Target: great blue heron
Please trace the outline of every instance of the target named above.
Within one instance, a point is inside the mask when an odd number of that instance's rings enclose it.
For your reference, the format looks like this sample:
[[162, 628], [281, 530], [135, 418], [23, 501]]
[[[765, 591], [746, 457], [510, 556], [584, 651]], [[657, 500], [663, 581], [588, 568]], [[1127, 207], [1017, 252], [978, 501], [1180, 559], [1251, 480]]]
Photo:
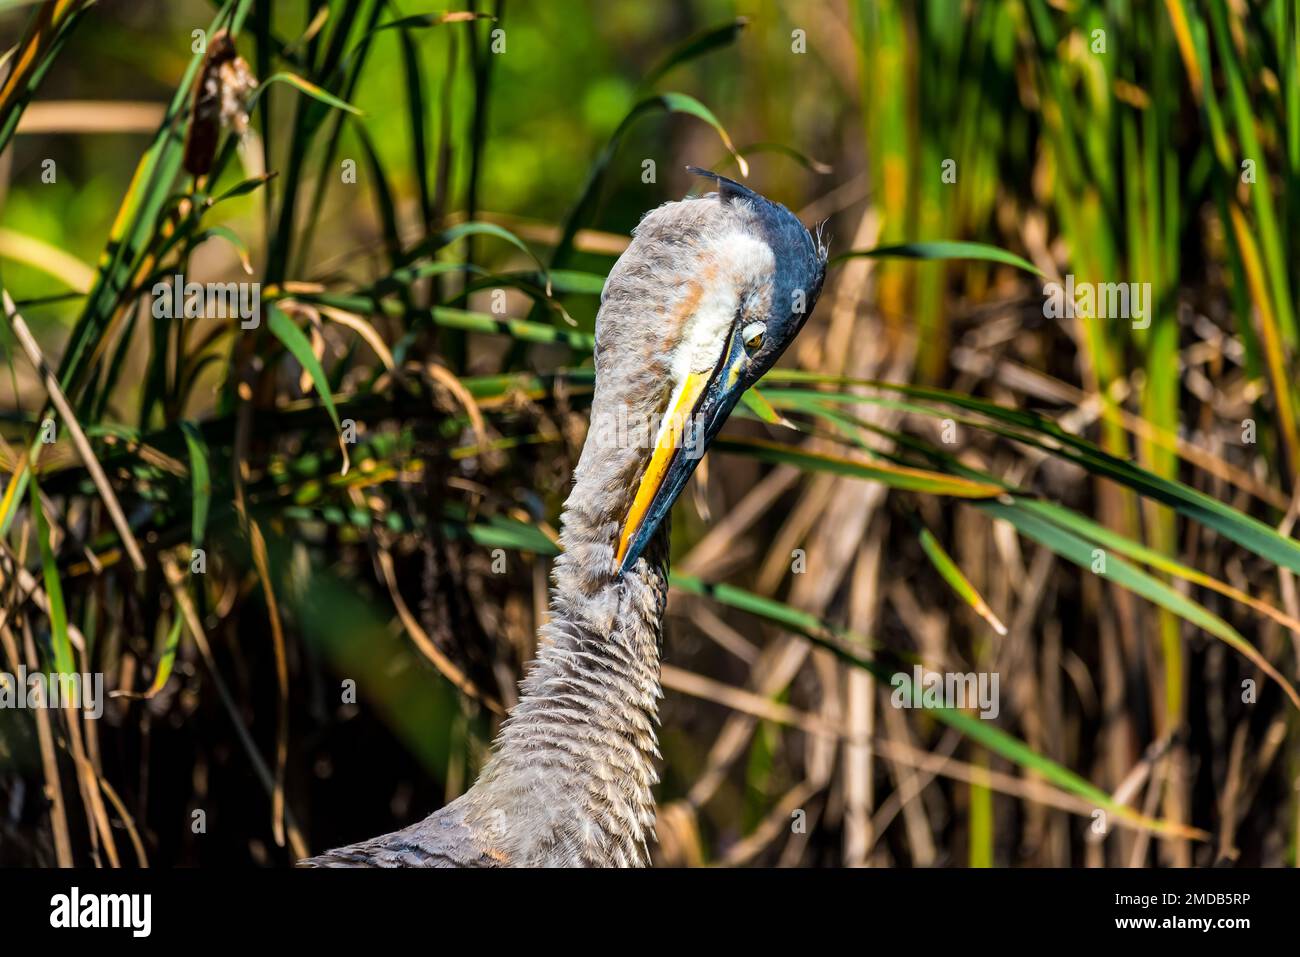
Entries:
[[549, 622], [540, 630], [538, 654], [521, 685], [521, 697], [505, 722], [479, 779], [469, 791], [418, 824], [302, 862], [310, 866], [637, 866], [649, 863], [648, 839], [653, 836], [657, 706], [661, 694], [659, 653], [668, 588], [668, 516], [673, 503], [745, 389], [769, 369], [796, 336], [821, 291], [827, 252], [789, 210], [722, 176], [690, 168], [716, 181], [717, 192], [661, 206], [645, 215], [605, 284], [596, 325], [595, 386], [589, 431], [563, 511], [560, 554], [553, 569]]

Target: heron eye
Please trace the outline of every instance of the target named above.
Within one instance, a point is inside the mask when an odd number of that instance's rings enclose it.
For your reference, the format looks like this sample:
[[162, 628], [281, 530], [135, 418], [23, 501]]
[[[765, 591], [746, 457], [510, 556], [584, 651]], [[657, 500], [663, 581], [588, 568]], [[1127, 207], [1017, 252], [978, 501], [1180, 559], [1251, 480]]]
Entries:
[[766, 329], [765, 324], [761, 322], [752, 322], [745, 325], [742, 331], [742, 340], [747, 351], [751, 356], [763, 346]]

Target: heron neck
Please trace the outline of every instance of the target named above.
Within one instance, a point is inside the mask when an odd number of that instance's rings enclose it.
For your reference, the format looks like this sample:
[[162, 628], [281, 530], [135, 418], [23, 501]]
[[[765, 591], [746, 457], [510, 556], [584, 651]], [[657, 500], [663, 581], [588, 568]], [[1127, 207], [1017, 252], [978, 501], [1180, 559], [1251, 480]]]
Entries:
[[539, 632], [538, 653], [521, 686], [522, 697], [505, 722], [476, 791], [477, 818], [489, 829], [493, 842], [514, 862], [530, 864], [636, 865], [648, 862], [647, 841], [653, 836], [657, 709], [661, 695], [659, 651], [668, 585], [668, 529], [665, 521], [636, 568], [619, 577], [612, 550], [627, 509], [626, 482], [609, 482], [610, 475], [636, 471], [641, 449], [594, 448], [590, 433], [562, 519], [562, 553], [554, 565], [549, 621]]

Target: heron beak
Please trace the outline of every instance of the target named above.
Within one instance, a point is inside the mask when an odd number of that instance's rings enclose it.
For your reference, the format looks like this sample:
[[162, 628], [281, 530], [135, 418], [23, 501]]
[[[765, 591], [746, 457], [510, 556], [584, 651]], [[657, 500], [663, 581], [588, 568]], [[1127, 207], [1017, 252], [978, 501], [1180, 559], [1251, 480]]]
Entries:
[[690, 373], [671, 399], [649, 461], [642, 475], [619, 540], [616, 556], [620, 575], [633, 567], [666, 516], [744, 390], [741, 380], [744, 351], [738, 330], [733, 333], [727, 352], [711, 374]]

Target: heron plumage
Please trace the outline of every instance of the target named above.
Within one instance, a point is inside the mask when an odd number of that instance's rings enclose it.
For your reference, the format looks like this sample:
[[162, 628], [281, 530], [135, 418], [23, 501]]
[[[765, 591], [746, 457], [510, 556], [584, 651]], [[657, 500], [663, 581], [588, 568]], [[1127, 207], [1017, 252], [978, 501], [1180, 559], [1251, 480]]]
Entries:
[[[477, 783], [466, 793], [419, 824], [303, 862], [310, 866], [634, 866], [647, 864], [654, 829], [660, 653], [668, 587], [668, 510], [695, 463], [675, 463], [671, 488], [658, 499], [641, 543], [624, 568], [616, 552], [636, 491], [653, 452], [644, 443], [595, 441], [589, 431], [562, 514], [559, 555], [553, 568], [549, 620], [539, 631], [538, 653], [521, 685], [521, 698], [504, 723]], [[707, 445], [744, 389], [770, 368], [801, 327], [821, 288], [827, 251], [789, 211], [725, 177], [702, 173], [716, 180], [718, 192], [659, 206], [645, 215], [606, 281], [596, 327], [596, 381], [591, 412], [593, 427], [605, 417], [660, 417], [686, 374], [730, 363], [731, 377], [715, 384]], [[757, 321], [768, 331], [754, 355], [735, 356], [738, 328]]]

